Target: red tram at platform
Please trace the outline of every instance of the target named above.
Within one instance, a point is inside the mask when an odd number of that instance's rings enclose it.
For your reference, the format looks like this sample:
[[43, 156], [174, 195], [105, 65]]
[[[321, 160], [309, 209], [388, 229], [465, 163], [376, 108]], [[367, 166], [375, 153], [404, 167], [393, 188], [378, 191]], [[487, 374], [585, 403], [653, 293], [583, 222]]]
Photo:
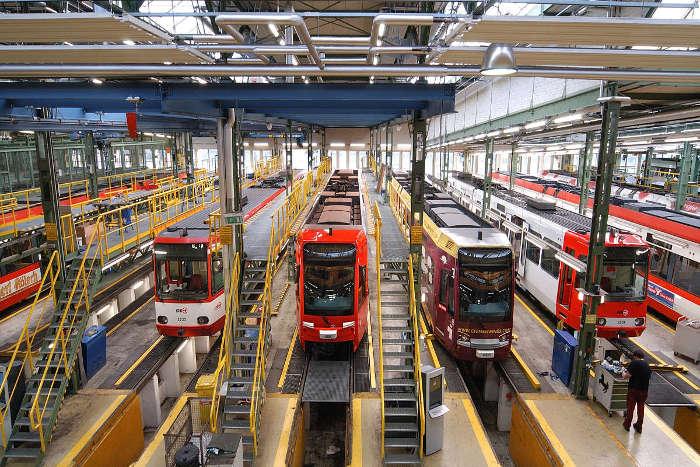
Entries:
[[296, 237], [295, 250], [296, 276], [297, 321], [301, 346], [306, 350], [310, 343], [352, 343], [352, 351], [357, 349], [366, 332], [367, 326], [369, 290], [367, 265], [368, 261], [368, 246], [363, 217], [363, 202], [360, 190], [360, 172], [356, 170], [335, 170], [323, 191], [319, 194], [305, 222]]
[[[515, 286], [513, 250], [507, 236], [467, 210], [448, 195], [428, 183], [425, 187], [423, 229], [423, 250], [421, 266], [421, 305], [435, 336], [446, 350], [455, 358], [462, 361], [501, 360], [508, 358], [512, 339], [514, 290]], [[410, 217], [410, 181], [397, 173], [390, 186], [390, 196], [406, 226]]]

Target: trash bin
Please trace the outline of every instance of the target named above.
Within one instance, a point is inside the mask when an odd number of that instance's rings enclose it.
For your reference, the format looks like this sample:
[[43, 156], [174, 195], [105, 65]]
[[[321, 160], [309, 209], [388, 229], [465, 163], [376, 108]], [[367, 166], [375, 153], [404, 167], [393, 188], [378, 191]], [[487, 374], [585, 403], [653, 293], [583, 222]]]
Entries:
[[570, 382], [574, 359], [575, 354], [578, 343], [574, 336], [563, 330], [555, 330], [552, 359], [552, 369], [564, 384], [568, 386]]
[[102, 326], [89, 326], [86, 330], [83, 336], [81, 345], [83, 358], [83, 364], [87, 379], [89, 379], [103, 367], [106, 363], [106, 327]]

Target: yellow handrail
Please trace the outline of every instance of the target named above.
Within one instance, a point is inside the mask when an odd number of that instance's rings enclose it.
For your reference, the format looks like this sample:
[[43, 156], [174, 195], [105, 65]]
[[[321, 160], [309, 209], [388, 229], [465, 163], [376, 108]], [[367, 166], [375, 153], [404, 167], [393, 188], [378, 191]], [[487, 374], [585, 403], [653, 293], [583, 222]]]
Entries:
[[258, 417], [263, 400], [264, 384], [266, 373], [266, 348], [268, 336], [268, 322], [271, 316], [272, 284], [276, 261], [284, 245], [290, 237], [292, 226], [304, 209], [314, 193], [322, 188], [322, 181], [330, 170], [330, 164], [323, 160], [315, 172], [310, 172], [302, 179], [296, 181], [293, 186], [283, 205], [276, 209], [272, 216], [272, 220], [267, 257], [265, 283], [263, 291], [259, 325], [258, 344], [254, 369], [249, 427], [253, 438], [254, 453], [257, 454], [258, 444], [258, 435], [257, 431]]
[[417, 403], [419, 410], [419, 449], [420, 457], [423, 458], [423, 442], [425, 426], [425, 416], [423, 398], [420, 356], [420, 347], [418, 344], [418, 307], [416, 301], [416, 297], [414, 280], [413, 255], [409, 254], [408, 270], [410, 303], [409, 308], [411, 318], [414, 341], [414, 377], [416, 388]]
[[374, 230], [375, 240], [375, 254], [377, 287], [377, 312], [379, 340], [379, 373], [380, 387], [381, 427], [381, 458], [384, 458], [385, 413], [384, 400], [384, 385], [383, 344], [381, 294], [381, 237], [382, 217], [376, 200], [372, 207], [373, 215], [375, 222]]
[[[213, 182], [210, 187], [207, 180], [198, 180], [193, 184], [159, 193], [148, 199], [102, 213], [97, 217], [96, 226], [85, 245], [85, 251], [62, 310], [58, 308], [59, 316], [56, 333], [48, 348], [50, 349], [45, 359], [45, 366], [40, 375], [37, 391], [32, 400], [29, 411], [30, 426], [32, 431], [38, 431], [42, 452], [46, 451], [46, 441], [44, 437], [44, 418], [49, 402], [49, 397], [42, 397], [42, 390], [47, 388], [49, 392], [56, 386], [61, 372], [67, 380], [73, 369], [70, 352], [71, 339], [78, 337], [73, 335], [78, 329], [81, 313], [89, 314], [91, 281], [95, 279], [98, 268], [102, 269], [113, 253], [126, 251], [147, 238], [153, 239], [158, 232], [193, 210], [198, 210], [204, 207], [206, 194], [213, 189]], [[124, 209], [133, 209], [137, 219], [128, 224], [124, 223], [122, 213]], [[107, 230], [110, 219], [117, 213], [117, 228], [111, 231]], [[135, 235], [127, 238], [123, 232], [130, 227], [135, 228]], [[142, 220], [148, 220], [148, 228], [141, 233], [139, 225]], [[117, 236], [118, 241], [110, 247], [109, 240], [110, 236]], [[169, 199], [175, 199], [179, 204], [179, 209], [168, 203]], [[49, 368], [53, 370], [53, 376], [48, 375]]]
[[[55, 294], [55, 284], [59, 276], [60, 270], [60, 263], [58, 260], [58, 252], [54, 251], [51, 255], [45, 271], [42, 277], [41, 283], [26, 317], [24, 326], [21, 332], [9, 361], [0, 386], [0, 394], [5, 394], [6, 389], [8, 392], [8, 400], [12, 399], [19, 383], [20, 379], [24, 377], [26, 367], [28, 366], [30, 373], [33, 373], [34, 367], [33, 358], [31, 352], [32, 346], [41, 326], [46, 310], [49, 308], [45, 302], [37, 319], [34, 330], [31, 329], [32, 318], [40, 300], [40, 296], [48, 280], [50, 285], [50, 293], [56, 303]], [[20, 350], [23, 346], [25, 350], [23, 359], [19, 369], [18, 376], [10, 390], [9, 385], [10, 370], [14, 365], [18, 358]], [[6, 404], [4, 409], [0, 409], [0, 420], [7, 420], [9, 416], [10, 405]], [[4, 423], [0, 423], [0, 432], [3, 446], [7, 444], [7, 435], [5, 431]]]
[[[233, 262], [229, 289], [231, 292], [226, 299], [224, 331], [222, 333], [222, 342], [220, 347], [218, 364], [214, 373], [215, 388], [212, 394], [212, 402], [210, 412], [210, 427], [213, 432], [217, 431], [218, 425], [218, 417], [220, 398], [220, 388], [225, 380], [230, 376], [230, 355], [231, 337], [234, 331], [232, 328], [235, 323], [235, 319], [239, 309], [239, 298], [238, 293], [240, 276], [240, 259], [237, 252]], [[229, 328], [233, 331], [228, 332]]]

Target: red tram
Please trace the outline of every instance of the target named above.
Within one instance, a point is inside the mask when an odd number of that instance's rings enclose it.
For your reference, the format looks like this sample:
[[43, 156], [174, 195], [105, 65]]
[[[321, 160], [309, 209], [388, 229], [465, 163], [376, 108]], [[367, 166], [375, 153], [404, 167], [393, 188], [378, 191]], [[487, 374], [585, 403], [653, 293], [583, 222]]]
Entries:
[[[512, 248], [507, 236], [468, 211], [449, 196], [430, 185], [426, 185], [423, 227], [423, 250], [421, 268], [421, 297], [422, 307], [435, 335], [445, 349], [455, 358], [466, 361], [506, 359], [509, 355], [512, 337], [514, 286], [514, 262]], [[395, 206], [399, 207], [402, 219], [406, 222], [410, 215], [409, 181], [398, 175], [391, 183], [391, 192]]]
[[366, 332], [367, 324], [369, 290], [367, 264], [368, 260], [368, 247], [362, 212], [362, 197], [360, 191], [360, 173], [356, 170], [336, 170], [330, 178], [327, 185], [318, 197], [296, 239], [295, 250], [296, 272], [297, 323], [301, 345], [306, 350], [308, 343], [352, 343], [353, 352], [357, 349]]
[[[517, 265], [517, 283], [570, 329], [580, 329], [584, 282], [590, 235], [591, 219], [558, 207], [553, 203], [541, 198], [530, 198], [503, 190], [493, 189], [491, 195], [491, 209], [488, 215], [508, 236], [514, 248]], [[603, 300], [597, 311], [597, 336], [612, 339], [622, 333], [628, 336], [640, 336], [646, 328], [647, 290], [650, 246], [639, 235], [612, 230], [606, 234], [604, 268], [600, 285]], [[450, 187], [454, 196], [473, 211], [480, 211], [483, 193], [478, 180], [459, 172], [450, 178]]]
[[156, 326], [160, 334], [169, 336], [186, 337], [211, 335], [222, 329], [225, 320], [224, 283], [222, 252], [218, 239], [211, 236], [207, 221], [213, 206], [173, 225], [160, 233], [153, 242], [153, 258], [155, 273], [155, 298]]

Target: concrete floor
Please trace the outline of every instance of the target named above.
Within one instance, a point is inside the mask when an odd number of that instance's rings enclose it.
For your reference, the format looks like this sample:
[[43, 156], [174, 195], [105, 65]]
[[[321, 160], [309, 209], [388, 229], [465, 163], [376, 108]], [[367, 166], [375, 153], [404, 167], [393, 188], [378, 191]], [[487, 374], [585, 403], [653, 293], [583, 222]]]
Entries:
[[665, 360], [669, 360], [686, 367], [693, 376], [700, 379], [700, 361], [696, 364], [690, 360], [682, 356], [675, 356], [673, 353], [673, 343], [675, 334], [674, 330], [654, 316], [654, 312], [648, 313], [647, 326], [646, 330], [640, 337], [631, 339], [635, 342], [644, 346], [655, 353]]
[[115, 383], [130, 366], [158, 339], [159, 335], [155, 326], [155, 303], [150, 300], [126, 322], [107, 337], [107, 361], [104, 367], [95, 374], [87, 383], [86, 388], [113, 388]]

